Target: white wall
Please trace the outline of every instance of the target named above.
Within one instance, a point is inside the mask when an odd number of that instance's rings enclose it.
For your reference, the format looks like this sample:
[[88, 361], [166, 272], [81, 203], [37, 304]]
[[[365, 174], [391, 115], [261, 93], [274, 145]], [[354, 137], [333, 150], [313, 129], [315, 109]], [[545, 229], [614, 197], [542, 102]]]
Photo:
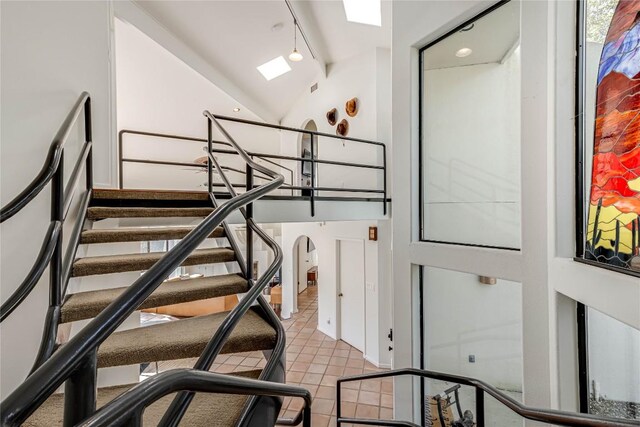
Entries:
[[[379, 141], [389, 145], [390, 140], [386, 139], [390, 132], [391, 125], [382, 114], [383, 109], [387, 109], [390, 101], [389, 94], [384, 91], [390, 83], [388, 73], [390, 57], [389, 52], [383, 48], [368, 51], [351, 59], [330, 65], [326, 79], [319, 78], [318, 89], [312, 93], [306, 91], [282, 120], [282, 125], [300, 128], [310, 119], [315, 122], [320, 132], [336, 134], [336, 126], [331, 126], [326, 119], [326, 113], [334, 107], [338, 112], [337, 120], [348, 119], [350, 133], [346, 136]], [[382, 173], [376, 170], [317, 164], [317, 184], [324, 187], [378, 189], [382, 189]], [[322, 160], [334, 160], [367, 164], [381, 164], [381, 149], [368, 145], [320, 136], [316, 145], [318, 158]], [[281, 150], [284, 155], [299, 156], [299, 135], [289, 132], [282, 132]], [[344, 108], [346, 101], [357, 96], [359, 103], [359, 113], [353, 118], [347, 115]], [[286, 162], [287, 167], [298, 168], [301, 164], [294, 162]], [[382, 123], [377, 120], [380, 114]], [[332, 195], [325, 192], [320, 195]], [[383, 128], [389, 130], [385, 134]]]
[[[477, 1], [453, 2], [393, 2], [393, 58], [392, 62], [394, 166], [394, 207], [393, 224], [395, 367], [416, 366], [417, 264], [501, 278], [522, 283], [524, 402], [529, 405], [554, 408], [560, 405], [559, 367], [572, 366], [558, 357], [558, 322], [556, 310], [557, 292], [593, 307], [636, 328], [640, 328], [640, 284], [638, 279], [572, 261], [574, 253], [573, 225], [575, 220], [574, 189], [574, 65], [575, 36], [574, 27], [566, 24], [575, 20], [575, 4], [571, 2], [522, 2], [521, 29], [521, 186], [522, 251], [516, 252], [419, 242], [418, 199], [418, 49], [488, 7], [492, 3]], [[414, 409], [405, 395], [404, 399], [396, 398], [395, 415], [408, 416]], [[412, 391], [407, 381], [396, 381], [399, 390]]]
[[[495, 285], [480, 284], [478, 276], [436, 268], [424, 268], [424, 321], [426, 369], [479, 378], [501, 389], [512, 391], [522, 391], [522, 323], [521, 284], [499, 279]], [[469, 362], [469, 355], [475, 356], [475, 362]]]
[[[282, 224], [282, 246], [285, 255], [283, 265], [283, 297], [282, 316], [288, 318], [296, 306], [297, 296], [296, 282], [294, 276], [293, 256], [288, 256], [297, 250], [296, 243], [300, 236], [309, 236], [316, 247], [318, 263], [318, 329], [334, 338], [338, 338], [337, 319], [337, 247], [339, 239], [360, 239], [364, 241], [365, 253], [365, 282], [370, 285], [365, 289], [365, 314], [366, 322], [365, 357], [374, 364], [388, 365], [389, 356], [386, 347], [388, 343], [380, 338], [389, 326], [388, 324], [381, 328], [378, 322], [379, 313], [390, 308], [388, 302], [380, 298], [383, 287], [380, 282], [378, 263], [379, 242], [368, 241], [368, 228], [376, 222], [354, 221], [352, 222], [296, 223]], [[385, 352], [380, 351], [384, 348]]]
[[[239, 118], [261, 121], [259, 117], [231, 97], [134, 26], [126, 22], [115, 19], [118, 111], [117, 120], [118, 130], [129, 129], [201, 138], [207, 138], [207, 125], [202, 113], [206, 108], [215, 114], [232, 115]], [[162, 188], [195, 189], [206, 182], [206, 172], [179, 166], [149, 165], [128, 163], [124, 167], [124, 184], [130, 188]], [[172, 140], [125, 135], [123, 151], [125, 157], [190, 163], [206, 154], [201, 150], [207, 143]], [[271, 130], [226, 122], [225, 127], [244, 149], [279, 154], [280, 140], [279, 132]], [[244, 162], [231, 155], [218, 155], [221, 165], [244, 168]], [[235, 183], [244, 183], [244, 176], [231, 172], [228, 177]], [[226, 140], [218, 131], [214, 129], [214, 139]], [[239, 113], [232, 112], [235, 107], [242, 108]]]
[[[115, 140], [112, 125], [111, 66], [110, 62], [112, 13], [108, 2], [24, 2], [0, 2], [1, 26], [1, 160], [1, 202], [3, 206], [24, 189], [41, 168], [54, 135], [82, 91], [89, 91], [92, 97], [94, 174], [96, 186], [112, 186], [115, 182]], [[1, 395], [5, 395], [24, 379], [33, 362], [41, 336], [48, 299], [48, 282], [46, 272], [31, 296], [1, 326]], [[49, 222], [49, 186], [39, 196], [15, 217], [1, 225], [1, 292], [3, 303], [25, 277], [39, 249]], [[81, 125], [71, 134], [65, 154], [66, 176], [68, 176], [78, 153], [83, 133]], [[64, 227], [67, 235], [71, 227]]]
[[[520, 248], [520, 89], [520, 54], [518, 49], [503, 63], [499, 62], [426, 70], [424, 75], [423, 114], [424, 198], [425, 238], [432, 240], [515, 248]], [[428, 50], [423, 53], [426, 66], [429, 57]]]

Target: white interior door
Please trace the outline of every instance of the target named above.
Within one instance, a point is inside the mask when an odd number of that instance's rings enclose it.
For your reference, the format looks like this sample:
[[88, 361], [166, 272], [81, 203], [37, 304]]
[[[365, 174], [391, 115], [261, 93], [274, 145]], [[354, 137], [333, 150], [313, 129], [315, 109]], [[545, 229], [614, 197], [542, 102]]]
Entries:
[[365, 285], [364, 242], [353, 240], [339, 240], [339, 291], [338, 296], [340, 311], [340, 333], [341, 339], [364, 353], [365, 339], [364, 307]]

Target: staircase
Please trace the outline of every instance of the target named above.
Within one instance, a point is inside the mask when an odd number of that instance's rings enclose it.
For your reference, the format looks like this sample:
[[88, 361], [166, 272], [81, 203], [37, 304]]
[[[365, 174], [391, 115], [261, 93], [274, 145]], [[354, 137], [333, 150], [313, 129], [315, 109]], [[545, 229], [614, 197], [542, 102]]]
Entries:
[[[34, 181], [0, 212], [0, 222], [11, 219], [50, 182], [52, 211], [51, 224], [33, 268], [0, 310], [0, 319], [6, 319], [31, 292], [48, 265], [51, 299], [40, 349], [30, 376], [1, 403], [1, 426], [115, 426], [119, 425], [252, 426], [275, 425], [284, 396], [303, 398], [306, 404], [295, 420], [280, 420], [285, 423], [310, 425], [311, 395], [306, 389], [285, 385], [285, 334], [279, 319], [260, 294], [283, 262], [281, 249], [253, 221], [251, 202], [282, 186], [282, 176], [253, 161], [209, 112], [205, 112], [209, 129], [209, 192], [105, 189], [93, 189], [91, 147], [91, 115], [89, 94], [83, 93], [55, 137], [45, 165]], [[229, 311], [179, 319], [144, 327], [120, 328], [134, 311], [242, 294], [236, 307]], [[157, 374], [139, 383], [96, 389], [97, 371], [102, 368], [134, 365], [197, 357], [192, 369], [174, 369]], [[212, 154], [211, 129], [215, 125], [227, 136], [230, 145], [247, 164], [247, 187], [245, 193], [238, 195]], [[153, 241], [180, 240], [171, 250], [163, 253], [118, 253], [100, 256], [77, 257], [78, 247]], [[208, 372], [218, 355], [260, 351], [265, 357], [264, 367], [223, 375]], [[86, 141], [66, 187], [62, 178], [64, 144], [71, 129], [83, 111]], [[116, 283], [115, 287], [69, 293], [67, 289], [70, 278], [104, 276], [114, 282], [125, 272], [143, 272], [133, 283]], [[72, 233], [66, 254], [62, 253], [62, 230], [83, 166], [86, 171], [86, 191], [80, 202], [80, 214]], [[178, 266], [198, 266], [223, 264], [236, 272], [172, 281], [166, 279]], [[274, 253], [274, 261], [260, 278], [252, 277], [254, 232]], [[224, 218], [238, 209], [246, 219], [245, 255]], [[229, 191], [225, 204], [219, 203], [212, 191], [212, 172], [215, 167]], [[89, 322], [66, 342], [57, 342], [60, 326], [79, 321]], [[270, 178], [267, 184], [253, 185], [253, 169]], [[211, 238], [224, 243], [223, 247], [200, 247]], [[65, 394], [55, 392], [64, 382]], [[158, 227], [158, 220], [173, 224]], [[108, 223], [107, 228], [93, 226]]]
[[[148, 218], [203, 218], [214, 211], [207, 192], [128, 191], [95, 189], [87, 213], [87, 219], [94, 221], [128, 218], [136, 219], [140, 226], [83, 230], [79, 244], [88, 245], [182, 239], [194, 228], [179, 226], [151, 227], [143, 221]], [[97, 367], [101, 368], [198, 357], [230, 312], [223, 312], [178, 320], [161, 324], [115, 332], [99, 346], [97, 354]], [[145, 309], [245, 293], [250, 289], [242, 274], [226, 274], [213, 276], [163, 282], [137, 309]], [[278, 331], [260, 306], [249, 310], [235, 327], [221, 350], [222, 354], [255, 351], [273, 351], [278, 339]], [[192, 402], [182, 421], [185, 426], [235, 426], [249, 397], [201, 394]], [[146, 270], [156, 264], [165, 252], [121, 254], [78, 258], [73, 262], [71, 277], [78, 277]], [[61, 307], [60, 324], [93, 318], [127, 290], [127, 286], [75, 293], [67, 296]], [[64, 401], [61, 394], [51, 396], [23, 425], [38, 427], [62, 425]], [[185, 266], [239, 262], [232, 248], [195, 249], [180, 265]], [[145, 425], [157, 425], [172, 400], [168, 395], [145, 410], [144, 421]], [[98, 389], [98, 406], [112, 400], [134, 385], [126, 385]], [[242, 377], [259, 378], [262, 370], [249, 370], [232, 374]], [[219, 226], [207, 238], [227, 239], [224, 228]]]

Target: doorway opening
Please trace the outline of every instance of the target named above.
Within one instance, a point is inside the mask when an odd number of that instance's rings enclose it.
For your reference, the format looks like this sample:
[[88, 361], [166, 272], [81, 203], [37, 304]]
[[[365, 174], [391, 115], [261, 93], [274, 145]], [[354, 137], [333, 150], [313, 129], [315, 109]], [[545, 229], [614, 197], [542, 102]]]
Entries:
[[311, 239], [307, 236], [299, 236], [294, 245], [293, 250], [294, 282], [296, 285], [297, 294], [304, 292], [310, 287], [314, 287], [314, 291], [318, 284], [318, 256], [316, 247]]

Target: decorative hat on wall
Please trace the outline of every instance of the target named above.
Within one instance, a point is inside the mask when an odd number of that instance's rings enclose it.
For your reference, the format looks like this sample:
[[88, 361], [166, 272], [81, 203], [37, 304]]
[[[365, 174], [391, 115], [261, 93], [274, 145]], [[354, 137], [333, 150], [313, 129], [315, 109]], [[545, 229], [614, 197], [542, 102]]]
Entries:
[[328, 122], [331, 126], [335, 125], [337, 121], [337, 110], [338, 109], [334, 108], [332, 109], [326, 113], [326, 117]]
[[348, 135], [349, 128], [349, 124], [347, 120], [343, 119], [338, 123], [336, 131], [336, 134], [343, 137]]
[[345, 110], [347, 114], [351, 117], [355, 117], [357, 115], [358, 111], [358, 99], [354, 97], [346, 102], [345, 106]]

